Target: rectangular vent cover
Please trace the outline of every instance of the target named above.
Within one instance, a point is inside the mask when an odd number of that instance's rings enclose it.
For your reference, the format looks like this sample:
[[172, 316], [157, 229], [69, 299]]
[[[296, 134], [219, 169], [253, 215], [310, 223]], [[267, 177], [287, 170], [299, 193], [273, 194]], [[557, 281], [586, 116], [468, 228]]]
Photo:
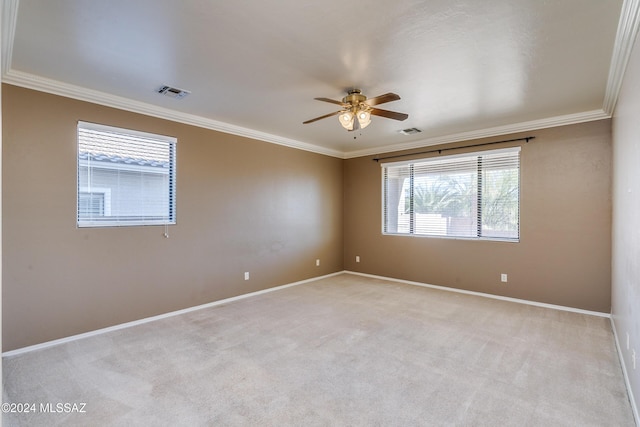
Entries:
[[398, 132], [404, 135], [411, 135], [416, 134], [422, 132], [422, 131], [416, 128], [410, 128], [406, 129], [403, 129]]
[[157, 93], [176, 99], [180, 99], [190, 94], [190, 91], [185, 90], [168, 86], [165, 85], [158, 89]]

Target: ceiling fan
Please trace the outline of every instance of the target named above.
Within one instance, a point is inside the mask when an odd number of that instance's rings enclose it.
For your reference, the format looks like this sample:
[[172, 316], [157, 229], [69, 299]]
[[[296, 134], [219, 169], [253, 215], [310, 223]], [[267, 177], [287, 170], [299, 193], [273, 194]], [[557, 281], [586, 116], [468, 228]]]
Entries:
[[392, 119], [402, 121], [408, 118], [408, 114], [373, 108], [373, 106], [401, 99], [399, 95], [392, 93], [388, 93], [369, 99], [358, 89], [348, 90], [348, 94], [340, 101], [327, 98], [315, 98], [313, 99], [339, 105], [344, 109], [306, 121], [302, 124], [310, 123], [339, 114], [339, 121], [342, 126], [349, 131], [362, 129], [369, 125], [371, 121], [371, 115], [375, 115]]

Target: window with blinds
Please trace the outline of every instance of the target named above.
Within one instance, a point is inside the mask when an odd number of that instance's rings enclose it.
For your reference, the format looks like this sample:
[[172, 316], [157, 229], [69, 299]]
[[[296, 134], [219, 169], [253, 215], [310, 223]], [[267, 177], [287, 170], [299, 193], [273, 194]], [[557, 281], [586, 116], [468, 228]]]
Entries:
[[383, 182], [383, 234], [391, 234], [519, 241], [520, 163], [520, 147], [415, 160], [407, 162], [382, 164]]
[[83, 122], [78, 122], [77, 193], [77, 227], [156, 225], [175, 224], [175, 192], [176, 138], [157, 135]]

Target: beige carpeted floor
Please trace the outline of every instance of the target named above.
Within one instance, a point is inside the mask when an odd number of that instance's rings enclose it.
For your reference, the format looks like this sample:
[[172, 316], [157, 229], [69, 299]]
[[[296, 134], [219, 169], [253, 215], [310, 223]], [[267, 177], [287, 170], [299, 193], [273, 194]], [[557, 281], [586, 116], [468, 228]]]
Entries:
[[[4, 426], [408, 426], [634, 426], [632, 415], [608, 319], [423, 288], [346, 274], [218, 306], [5, 359], [3, 365], [5, 402], [36, 404], [36, 413], [3, 414]], [[41, 412], [40, 403], [61, 413]], [[67, 408], [85, 413], [65, 412]]]

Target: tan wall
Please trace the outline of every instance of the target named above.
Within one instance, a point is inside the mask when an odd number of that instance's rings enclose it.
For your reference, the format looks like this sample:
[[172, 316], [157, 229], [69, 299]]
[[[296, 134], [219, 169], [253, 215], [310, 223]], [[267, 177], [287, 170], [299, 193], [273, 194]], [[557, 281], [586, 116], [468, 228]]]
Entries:
[[[3, 342], [5, 351], [336, 271], [349, 270], [605, 312], [610, 311], [611, 153], [609, 120], [526, 133], [537, 138], [522, 148], [521, 243], [514, 243], [387, 236], [381, 234], [381, 169], [369, 156], [346, 161], [6, 85], [3, 89], [3, 270]], [[76, 229], [76, 122], [80, 120], [177, 136], [177, 224], [169, 229], [170, 239], [162, 238], [163, 227], [134, 227], [99, 229]], [[510, 275], [507, 285], [500, 283], [500, 272]], [[243, 281], [243, 271], [251, 271], [251, 281]], [[321, 267], [315, 267], [315, 258], [321, 258]]]
[[[610, 263], [611, 203], [610, 199], [611, 151], [610, 121], [606, 120], [484, 140], [453, 144], [459, 146], [531, 135], [537, 138], [521, 147], [521, 239], [520, 243], [381, 235], [381, 167], [371, 156], [346, 160], [344, 169], [345, 191], [345, 269], [360, 272], [547, 303], [610, 313], [611, 301], [611, 272]], [[508, 284], [500, 283], [500, 273], [508, 273]], [[355, 255], [360, 256], [361, 262], [355, 263]], [[506, 144], [488, 148], [510, 146]]]
[[[3, 111], [3, 351], [17, 348], [342, 270], [343, 256], [342, 160], [60, 97], [6, 85], [2, 89]], [[170, 239], [163, 238], [164, 227], [76, 228], [76, 125], [79, 120], [169, 135], [177, 137], [177, 225], [169, 227]], [[242, 280], [245, 270], [251, 273], [250, 281]], [[315, 258], [321, 258], [321, 267], [315, 267]]]
[[[628, 376], [636, 408], [636, 421], [640, 424], [637, 411], [640, 406], [640, 119], [640, 43], [636, 43], [627, 68], [613, 120], [613, 209], [612, 258], [612, 316], [620, 346], [621, 354]], [[632, 353], [634, 349], [636, 353], [636, 369], [633, 369]], [[629, 348], [627, 348], [627, 333], [629, 337]]]

